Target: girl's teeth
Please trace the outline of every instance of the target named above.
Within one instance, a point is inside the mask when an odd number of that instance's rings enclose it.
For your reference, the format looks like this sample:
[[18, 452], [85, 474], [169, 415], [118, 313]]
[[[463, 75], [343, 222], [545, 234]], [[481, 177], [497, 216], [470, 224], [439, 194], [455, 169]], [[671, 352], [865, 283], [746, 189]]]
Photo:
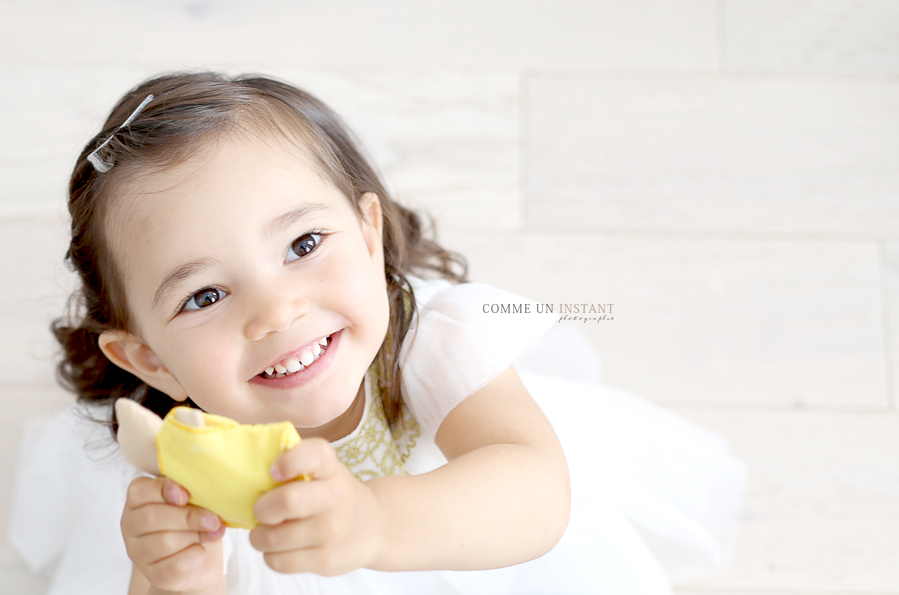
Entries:
[[328, 341], [329, 337], [324, 337], [313, 344], [310, 351], [305, 351], [297, 358], [288, 359], [273, 366], [265, 369], [264, 374], [272, 378], [282, 378], [290, 374], [303, 370], [308, 366], [321, 357], [328, 345]]

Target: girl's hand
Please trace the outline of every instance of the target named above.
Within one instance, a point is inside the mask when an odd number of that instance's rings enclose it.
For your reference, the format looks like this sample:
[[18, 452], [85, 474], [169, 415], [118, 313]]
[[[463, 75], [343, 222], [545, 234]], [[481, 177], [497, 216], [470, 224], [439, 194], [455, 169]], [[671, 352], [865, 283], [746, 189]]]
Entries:
[[140, 477], [130, 484], [121, 523], [121, 527], [128, 554], [136, 567], [155, 589], [185, 593], [213, 593], [224, 592], [222, 544], [225, 527], [218, 516], [204, 509], [188, 504], [189, 495], [185, 489], [170, 479]]
[[[264, 554], [265, 561], [274, 570], [284, 573], [314, 572], [321, 575], [332, 576], [370, 565], [379, 553], [381, 535], [380, 516], [377, 500], [370, 489], [353, 477], [349, 471], [338, 459], [333, 447], [324, 439], [310, 438], [278, 456], [272, 466], [272, 477], [278, 481], [288, 481], [264, 494], [255, 502], [254, 513], [260, 524], [250, 532], [250, 543]], [[309, 481], [289, 481], [304, 476], [312, 477]]]

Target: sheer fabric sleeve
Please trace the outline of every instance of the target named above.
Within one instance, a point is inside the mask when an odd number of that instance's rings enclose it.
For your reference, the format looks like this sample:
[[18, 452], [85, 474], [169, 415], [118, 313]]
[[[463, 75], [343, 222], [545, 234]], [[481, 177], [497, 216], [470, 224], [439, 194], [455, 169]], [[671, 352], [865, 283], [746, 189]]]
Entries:
[[417, 288], [418, 313], [404, 342], [400, 355], [403, 394], [408, 408], [426, 436], [434, 436], [447, 414], [467, 397], [487, 384], [510, 365], [527, 348], [551, 328], [558, 318], [552, 314], [539, 312], [537, 303], [510, 292], [483, 283], [467, 283], [446, 287], [436, 292], [422, 292], [424, 299], [420, 300]]
[[107, 427], [98, 423], [93, 419], [109, 419], [105, 408], [73, 405], [45, 423], [32, 444], [23, 449], [13, 496], [9, 540], [32, 572], [52, 573], [52, 580], [46, 595], [73, 595], [84, 593], [95, 595], [113, 595], [127, 592], [132, 566], [125, 549], [119, 524], [128, 485], [138, 472], [122, 459]]

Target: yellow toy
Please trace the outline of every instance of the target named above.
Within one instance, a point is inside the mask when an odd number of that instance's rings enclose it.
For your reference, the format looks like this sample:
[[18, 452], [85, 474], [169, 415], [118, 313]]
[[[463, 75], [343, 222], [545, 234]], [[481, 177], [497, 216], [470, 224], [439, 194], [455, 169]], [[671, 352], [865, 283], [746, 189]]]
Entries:
[[225, 524], [232, 527], [252, 528], [258, 523], [253, 514], [253, 505], [260, 495], [278, 485], [271, 477], [269, 467], [277, 455], [299, 443], [300, 438], [294, 426], [288, 422], [254, 425], [241, 424], [228, 418], [210, 414], [189, 407], [175, 407], [163, 419], [130, 399], [119, 399], [115, 405], [119, 426], [117, 437], [125, 460], [147, 473], [169, 477], [185, 488], [190, 493], [190, 503], [207, 509], [219, 515]]

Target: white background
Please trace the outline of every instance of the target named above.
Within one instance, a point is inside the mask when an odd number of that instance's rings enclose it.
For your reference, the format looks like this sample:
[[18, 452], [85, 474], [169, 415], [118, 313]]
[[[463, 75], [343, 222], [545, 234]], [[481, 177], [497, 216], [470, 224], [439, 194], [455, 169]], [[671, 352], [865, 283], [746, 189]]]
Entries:
[[[603, 381], [636, 392], [727, 435], [735, 452], [749, 462], [750, 479], [739, 539], [726, 574], [677, 588], [682, 595], [899, 594], [899, 420], [896, 392], [899, 340], [899, 3], [895, 0], [545, 0], [369, 1], [5, 0], [0, 5], [0, 433], [0, 533], [7, 531], [9, 487], [23, 430], [29, 421], [61, 409], [72, 399], [55, 386], [49, 322], [61, 312], [71, 280], [64, 268], [66, 178], [76, 156], [120, 95], [140, 80], [162, 70], [197, 68], [263, 72], [287, 78], [330, 101], [355, 127], [401, 201], [435, 214], [441, 241], [470, 258], [472, 276], [548, 303], [615, 303], [615, 321], [582, 325], [602, 358]], [[17, 593], [38, 593], [45, 580], [28, 574], [8, 545], [0, 548], [0, 585]]]

